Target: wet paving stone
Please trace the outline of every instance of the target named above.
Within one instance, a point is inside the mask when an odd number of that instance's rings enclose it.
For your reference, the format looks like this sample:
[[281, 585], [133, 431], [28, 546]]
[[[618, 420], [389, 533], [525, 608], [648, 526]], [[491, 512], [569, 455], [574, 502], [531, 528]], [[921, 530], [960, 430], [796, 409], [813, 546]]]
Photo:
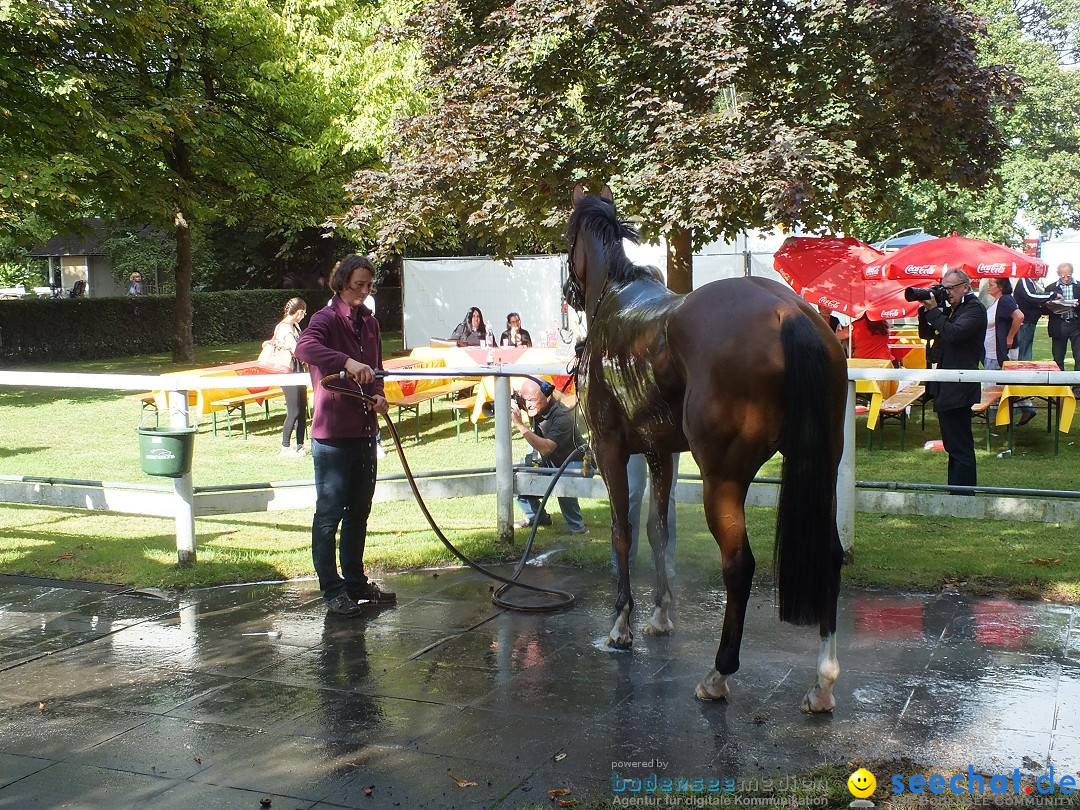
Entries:
[[603, 644], [613, 621], [611, 584], [605, 572], [529, 567], [524, 575], [541, 584], [572, 589], [579, 598], [573, 609], [535, 614], [493, 606], [489, 581], [470, 571], [415, 572], [384, 578], [400, 602], [348, 621], [328, 616], [313, 581], [188, 591], [179, 601], [0, 582], [0, 806], [257, 807], [261, 797], [280, 807], [518, 808], [549, 803], [548, 790], [565, 786], [574, 798], [613, 797], [613, 774], [641, 779], [646, 761], [659, 775], [776, 777], [872, 756], [1002, 772], [1033, 764], [1076, 772], [1080, 757], [1080, 610], [1065, 606], [845, 588], [841, 599], [837, 642], [841, 671], [832, 715], [805, 716], [799, 704], [815, 676], [819, 640], [815, 629], [780, 624], [771, 591], [759, 588], [750, 599], [740, 670], [732, 677], [729, 701], [698, 701], [693, 688], [713, 665], [725, 601], [723, 589], [685, 575], [677, 581], [676, 632], [655, 638], [640, 632], [651, 601], [648, 572], [637, 573], [634, 650], [614, 651]]

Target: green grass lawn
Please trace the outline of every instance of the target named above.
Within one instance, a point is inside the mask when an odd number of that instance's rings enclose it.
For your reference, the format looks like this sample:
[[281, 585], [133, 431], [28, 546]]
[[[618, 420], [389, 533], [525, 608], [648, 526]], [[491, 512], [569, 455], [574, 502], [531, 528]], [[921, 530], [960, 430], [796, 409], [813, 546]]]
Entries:
[[[310, 510], [203, 517], [196, 520], [197, 565], [177, 570], [174, 521], [21, 505], [0, 505], [0, 572], [165, 587], [185, 587], [312, 575], [309, 540]], [[860, 514], [856, 518], [856, 558], [844, 573], [848, 583], [933, 590], [949, 584], [976, 591], [1080, 601], [1080, 556], [1074, 552], [1075, 526]], [[0, 387], [0, 474], [161, 484], [140, 471], [135, 430], [141, 418], [139, 404], [115, 392]], [[196, 486], [311, 479], [311, 459], [282, 458], [278, 453], [284, 405], [276, 400], [269, 421], [259, 414], [249, 419], [249, 439], [201, 428], [196, 440], [193, 471]], [[999, 460], [1006, 436], [995, 437], [992, 451], [979, 450], [980, 484], [1071, 489], [1080, 478], [1080, 453], [1067, 435], [1056, 458], [1042, 418], [1018, 431], [1015, 455]], [[453, 559], [433, 535], [414, 502], [374, 505], [366, 560], [374, 567], [391, 569], [452, 563]], [[946, 455], [920, 449], [926, 440], [939, 438], [932, 412], [923, 431], [916, 417], [908, 429], [907, 450], [899, 451], [897, 425], [889, 424], [887, 449], [866, 450], [864, 417], [858, 423], [857, 477], [862, 480], [945, 483]], [[495, 466], [491, 421], [481, 423], [479, 445], [468, 428], [457, 441], [451, 410], [436, 405], [434, 418], [422, 415], [422, 445], [405, 444], [410, 464], [417, 471]], [[494, 496], [432, 502], [429, 506], [452, 541], [480, 561], [514, 558], [519, 551], [496, 545]], [[561, 525], [539, 531], [538, 549], [561, 548], [560, 562], [598, 567], [607, 566], [610, 522], [606, 501], [585, 500], [582, 506], [590, 534], [571, 543], [557, 534]], [[699, 505], [680, 505], [678, 565], [709, 571], [719, 581], [719, 556]], [[150, 374], [178, 370], [164, 354], [85, 363], [55, 364], [31, 369]], [[751, 509], [749, 530], [761, 577], [769, 574], [774, 515], [771, 509]], [[195, 367], [252, 359], [260, 346], [255, 343], [198, 348]], [[400, 461], [392, 454], [380, 464], [380, 473], [401, 472]], [[387, 355], [401, 344], [399, 334], [385, 339]], [[778, 459], [763, 467], [762, 475], [778, 475]], [[681, 473], [695, 473], [693, 460], [684, 456]], [[514, 457], [526, 453], [525, 442], [515, 437]], [[1035, 356], [1049, 358], [1043, 334]], [[407, 416], [402, 431], [408, 443], [412, 425]]]

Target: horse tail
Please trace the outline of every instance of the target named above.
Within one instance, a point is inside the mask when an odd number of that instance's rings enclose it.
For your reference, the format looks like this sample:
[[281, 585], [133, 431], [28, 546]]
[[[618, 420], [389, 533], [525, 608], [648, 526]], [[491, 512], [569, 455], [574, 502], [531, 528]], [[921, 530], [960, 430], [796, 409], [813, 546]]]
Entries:
[[836, 446], [841, 428], [836, 416], [839, 411], [835, 398], [839, 395], [825, 337], [806, 314], [799, 313], [783, 319], [780, 336], [784, 360], [785, 417], [780, 446], [784, 457], [778, 505], [774, 559], [781, 621], [802, 625], [822, 623], [830, 614], [835, 602], [842, 551], [836, 526], [835, 495], [837, 469]]

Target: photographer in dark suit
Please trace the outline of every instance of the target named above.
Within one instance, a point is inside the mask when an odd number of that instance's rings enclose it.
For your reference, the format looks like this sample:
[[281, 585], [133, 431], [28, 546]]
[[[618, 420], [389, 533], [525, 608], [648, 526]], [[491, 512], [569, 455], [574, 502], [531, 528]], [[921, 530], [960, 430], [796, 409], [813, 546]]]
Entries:
[[[934, 336], [932, 366], [941, 369], [977, 369], [984, 354], [984, 341], [987, 325], [986, 309], [972, 291], [970, 281], [962, 271], [948, 271], [941, 281], [947, 296], [947, 306], [941, 306], [934, 295], [922, 302], [922, 309], [919, 314], [920, 322]], [[946, 383], [932, 382], [927, 384], [927, 392], [932, 395], [945, 449], [949, 453], [948, 484], [959, 486], [975, 486], [977, 482], [976, 460], [971, 422], [972, 418], [971, 406], [981, 400], [981, 387], [979, 383]]]

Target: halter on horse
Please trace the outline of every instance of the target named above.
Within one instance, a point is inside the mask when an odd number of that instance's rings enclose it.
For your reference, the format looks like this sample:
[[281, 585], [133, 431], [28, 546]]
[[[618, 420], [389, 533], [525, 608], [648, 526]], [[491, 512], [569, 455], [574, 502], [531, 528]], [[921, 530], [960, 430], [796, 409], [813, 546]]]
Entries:
[[714, 667], [695, 689], [699, 699], [724, 699], [728, 693], [728, 677], [738, 669], [745, 610], [756, 564], [746, 535], [744, 502], [750, 484], [761, 465], [778, 450], [784, 454], [774, 554], [781, 621], [820, 625], [821, 643], [816, 682], [803, 700], [804, 711], [830, 711], [835, 704], [831, 688], [839, 674], [835, 636], [842, 551], [835, 522], [835, 485], [843, 438], [847, 367], [838, 343], [812, 308], [790, 290], [770, 280], [756, 278], [719, 280], [684, 296], [669, 292], [656, 269], [634, 265], [625, 255], [622, 238], [636, 239], [636, 231], [618, 220], [610, 189], [605, 185], [597, 198], [577, 186], [568, 227], [571, 272], [563, 293], [570, 305], [586, 313], [589, 331], [579, 366], [579, 384], [597, 463], [608, 489], [612, 514], [612, 536], [618, 564], [617, 618], [606, 643], [628, 649], [634, 641], [629, 619], [633, 608], [628, 566], [630, 534], [626, 467], [630, 454], [645, 453], [653, 483], [647, 528], [656, 571], [654, 610], [642, 629], [649, 634], [667, 634], [674, 628], [668, 613], [673, 598], [665, 565], [668, 531], [666, 506], [672, 484], [671, 453], [690, 449], [701, 471], [707, 522], [720, 548], [727, 598], [721, 638]]

